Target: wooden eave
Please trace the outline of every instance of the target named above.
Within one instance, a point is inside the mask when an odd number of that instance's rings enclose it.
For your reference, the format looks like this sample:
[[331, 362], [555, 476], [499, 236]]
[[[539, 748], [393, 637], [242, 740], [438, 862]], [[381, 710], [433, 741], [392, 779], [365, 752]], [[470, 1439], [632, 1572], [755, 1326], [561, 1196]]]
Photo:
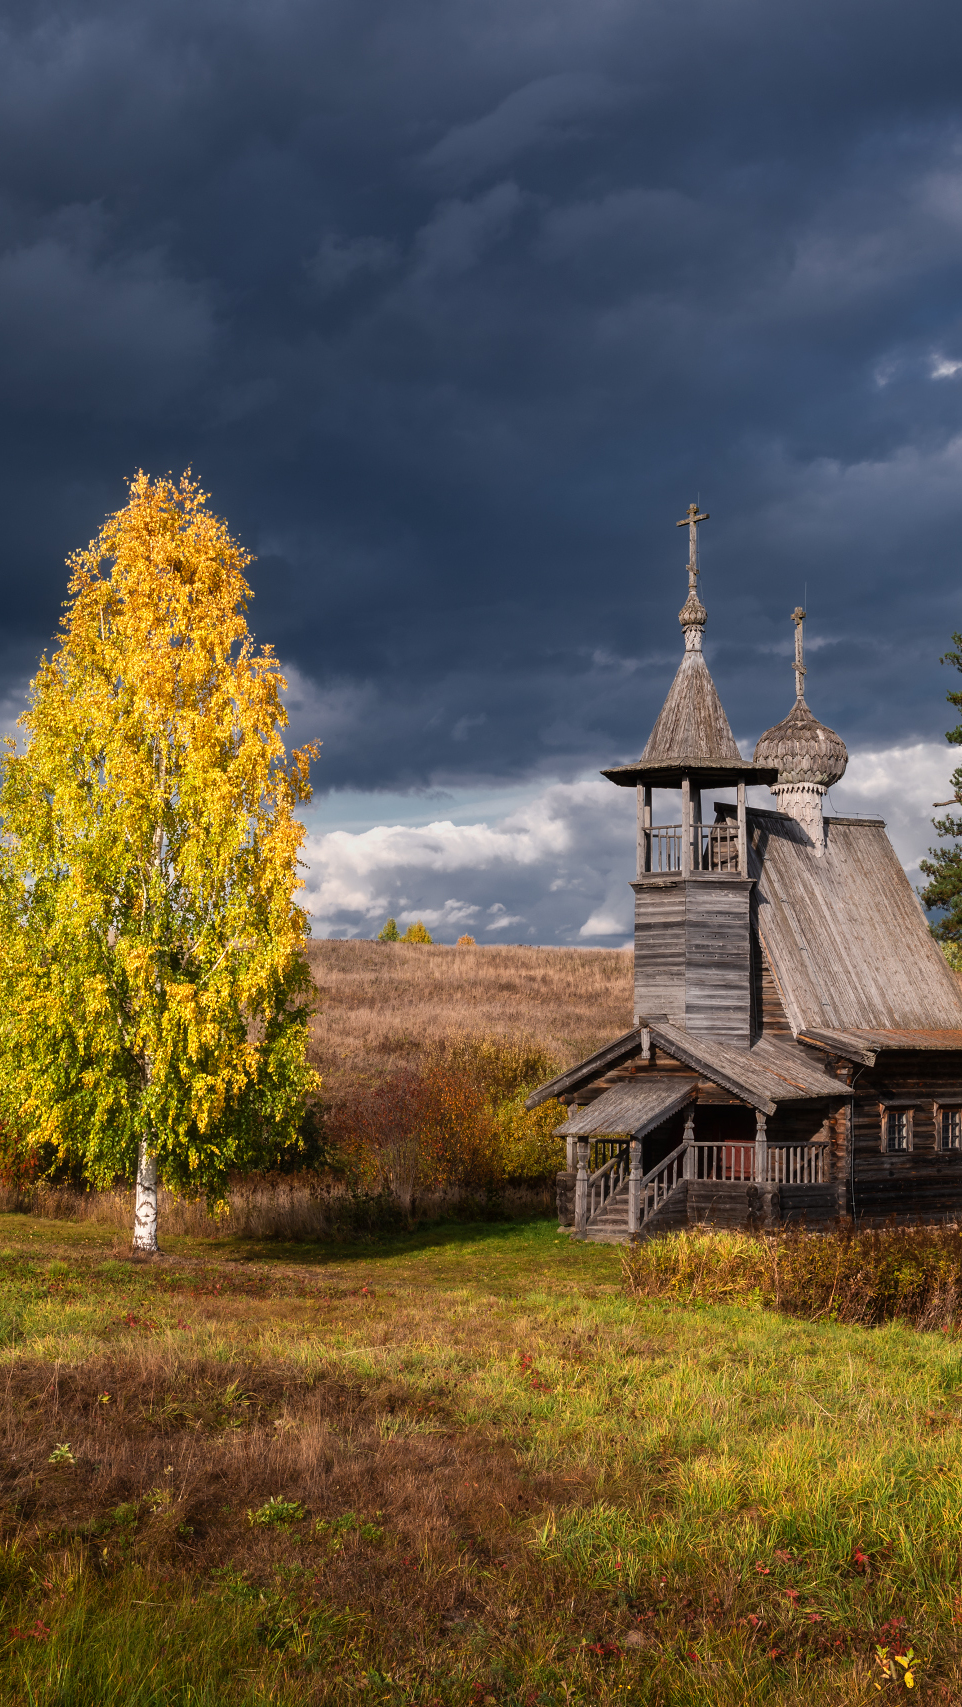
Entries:
[[553, 1097], [573, 1097], [594, 1088], [607, 1073], [642, 1054], [642, 1030], [647, 1028], [651, 1043], [671, 1058], [758, 1111], [771, 1115], [780, 1103], [851, 1097], [850, 1089], [806, 1059], [802, 1050], [787, 1040], [762, 1039], [748, 1052], [692, 1035], [667, 1021], [663, 1016], [648, 1016], [639, 1027], [532, 1093], [524, 1104], [530, 1110]]
[[752, 785], [771, 784], [777, 780], [777, 770], [743, 761], [706, 759], [705, 754], [675, 755], [670, 761], [641, 759], [631, 764], [602, 769], [601, 774], [619, 786], [677, 787], [683, 777], [687, 776], [695, 788], [730, 787], [741, 780]]
[[962, 1053], [962, 1030], [901, 1029], [867, 1030], [826, 1030], [807, 1028], [799, 1033], [799, 1040], [846, 1059], [870, 1066], [874, 1065], [878, 1055], [885, 1052], [901, 1052]]
[[597, 1078], [606, 1070], [639, 1053], [642, 1047], [640, 1028], [634, 1028], [604, 1048], [540, 1087], [527, 1098], [524, 1106], [530, 1110], [553, 1098], [560, 1097], [566, 1093]]

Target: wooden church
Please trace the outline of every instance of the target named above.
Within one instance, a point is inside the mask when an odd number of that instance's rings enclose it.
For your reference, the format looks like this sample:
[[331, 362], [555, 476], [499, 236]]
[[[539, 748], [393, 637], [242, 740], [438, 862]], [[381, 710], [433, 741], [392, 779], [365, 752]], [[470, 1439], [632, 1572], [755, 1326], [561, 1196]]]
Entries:
[[[794, 611], [796, 700], [786, 719], [763, 735], [750, 762], [739, 752], [702, 653], [706, 613], [697, 591], [696, 525], [708, 518], [689, 508], [689, 594], [680, 616], [686, 650], [641, 759], [603, 772], [614, 784], [638, 790], [638, 845], [635, 903], [634, 1028], [532, 1094], [529, 1108], [554, 1097], [566, 1104], [567, 1170], [558, 1177], [559, 1218], [581, 1238], [615, 1243], [697, 1223], [764, 1230], [801, 1217], [814, 1229], [850, 1215], [861, 1226], [962, 1217], [962, 988], [929, 933], [923, 911], [879, 820], [825, 816], [824, 795], [847, 767], [847, 749], [805, 704], [801, 609]], [[658, 824], [653, 813], [653, 796], [667, 788], [681, 794], [681, 823]], [[747, 807], [746, 787], [767, 783], [777, 809]], [[705, 791], [735, 788], [738, 804], [718, 803], [707, 818]]]

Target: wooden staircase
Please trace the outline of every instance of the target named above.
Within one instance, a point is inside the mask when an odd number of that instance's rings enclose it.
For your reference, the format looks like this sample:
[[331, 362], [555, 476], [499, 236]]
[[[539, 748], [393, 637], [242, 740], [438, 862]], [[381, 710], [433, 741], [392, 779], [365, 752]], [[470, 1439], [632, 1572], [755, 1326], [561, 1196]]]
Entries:
[[[593, 1175], [582, 1175], [580, 1198], [576, 1192], [574, 1235], [590, 1242], [622, 1244], [701, 1222], [735, 1228], [769, 1223], [784, 1216], [787, 1209], [804, 1214], [806, 1198], [816, 1208], [812, 1187], [818, 1196], [833, 1196], [827, 1181], [827, 1144], [817, 1142], [765, 1151], [760, 1156], [754, 1144], [696, 1144], [688, 1130], [684, 1142], [645, 1175], [630, 1172], [630, 1142], [610, 1145], [612, 1155]], [[791, 1196], [792, 1204], [781, 1204], [781, 1196]]]
[[629, 1181], [625, 1180], [607, 1199], [602, 1207], [589, 1220], [585, 1233], [586, 1241], [605, 1243], [627, 1243], [629, 1239]]

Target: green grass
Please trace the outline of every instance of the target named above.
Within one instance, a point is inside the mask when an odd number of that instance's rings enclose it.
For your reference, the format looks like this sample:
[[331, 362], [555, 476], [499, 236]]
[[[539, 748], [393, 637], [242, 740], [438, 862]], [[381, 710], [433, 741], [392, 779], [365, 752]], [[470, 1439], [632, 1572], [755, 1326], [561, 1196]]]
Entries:
[[[410, 1702], [429, 1704], [859, 1702], [907, 1692], [880, 1668], [875, 1647], [913, 1655], [917, 1699], [962, 1702], [962, 1457], [962, 1345], [954, 1335], [792, 1320], [751, 1304], [692, 1306], [623, 1294], [618, 1250], [573, 1245], [546, 1222], [437, 1228], [357, 1247], [179, 1243], [157, 1267], [119, 1260], [93, 1234], [14, 1216], [0, 1218], [0, 1360], [3, 1383], [0, 1701], [52, 1705]], [[69, 1445], [74, 1464], [48, 1462], [57, 1445]]]

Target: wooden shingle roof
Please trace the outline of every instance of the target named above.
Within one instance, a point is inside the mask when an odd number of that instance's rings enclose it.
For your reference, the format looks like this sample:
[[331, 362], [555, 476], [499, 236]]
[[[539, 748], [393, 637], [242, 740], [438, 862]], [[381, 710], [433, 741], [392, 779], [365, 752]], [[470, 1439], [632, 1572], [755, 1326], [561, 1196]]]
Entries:
[[575, 1108], [563, 1125], [554, 1129], [557, 1134], [568, 1136], [595, 1136], [609, 1134], [628, 1134], [634, 1137], [642, 1137], [684, 1106], [697, 1084], [697, 1078], [682, 1079], [674, 1075], [670, 1077], [641, 1077], [621, 1083], [605, 1091], [586, 1108]]
[[[931, 936], [922, 908], [886, 835], [883, 821], [836, 818], [825, 819], [825, 849], [817, 856], [800, 824], [781, 813], [749, 811], [749, 874], [757, 879], [758, 930], [793, 1033], [937, 1033], [962, 1031], [962, 989]], [[906, 1041], [889, 1047], [935, 1047]]]
[[[772, 1115], [779, 1104], [851, 1096], [851, 1092], [791, 1040], [762, 1038], [749, 1050], [738, 1049], [691, 1033], [659, 1016], [650, 1016], [638, 1027], [542, 1086], [528, 1097], [525, 1107], [533, 1108], [553, 1097], [568, 1095], [574, 1097], [642, 1053], [642, 1028], [648, 1030], [651, 1043], [670, 1058], [760, 1111]], [[637, 1082], [645, 1083], [646, 1074], [641, 1070]], [[657, 1080], [657, 1067], [651, 1068], [652, 1080]]]
[[742, 758], [701, 650], [690, 650], [684, 654], [661, 711], [640, 759], [633, 764], [607, 768], [601, 774], [623, 787], [644, 783], [655, 786], [675, 784], [680, 774], [689, 773], [703, 786], [722, 785], [743, 778], [757, 784], [776, 780], [777, 770]]

